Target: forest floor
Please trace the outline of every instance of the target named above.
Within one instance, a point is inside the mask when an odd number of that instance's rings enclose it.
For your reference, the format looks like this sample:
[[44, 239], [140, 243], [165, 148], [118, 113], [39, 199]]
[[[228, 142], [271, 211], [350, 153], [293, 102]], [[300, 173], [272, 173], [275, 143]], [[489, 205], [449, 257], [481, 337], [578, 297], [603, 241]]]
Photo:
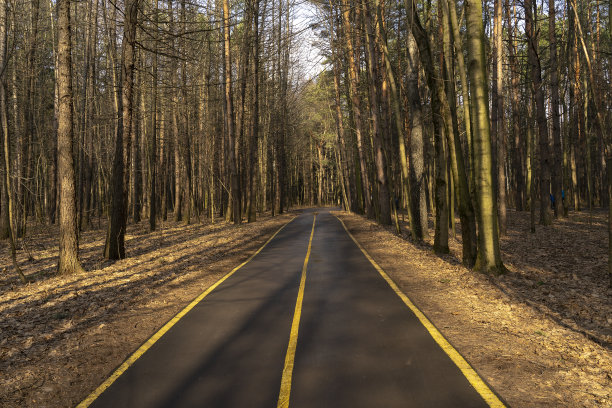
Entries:
[[128, 226], [126, 237], [127, 259], [112, 263], [102, 259], [105, 232], [104, 228], [83, 232], [80, 238], [81, 258], [87, 273], [68, 276], [54, 275], [57, 265], [57, 227], [32, 226], [28, 232], [27, 251], [20, 250], [18, 260], [24, 272], [33, 281], [25, 286], [17, 279], [10, 260], [8, 244], [4, 241], [0, 249], [0, 406], [4, 408], [19, 407], [73, 407], [106, 378], [128, 355], [204, 290], [249, 257], [279, 228], [295, 215], [290, 213], [278, 217], [260, 216], [257, 223], [235, 226], [224, 222], [186, 225], [182, 223], [165, 222], [158, 231], [149, 234], [146, 222]]
[[[432, 253], [431, 241], [416, 247], [405, 237], [360, 216], [338, 212], [356, 238], [465, 357], [512, 407], [591, 407], [612, 406], [612, 291], [608, 289], [606, 213], [575, 213], [549, 227], [537, 227], [536, 234], [529, 234], [529, 214], [509, 211], [507, 236], [502, 239], [503, 256], [509, 272], [492, 278], [466, 269], [460, 263], [460, 241], [451, 238], [451, 254], [439, 257]], [[101, 259], [105, 228], [84, 232], [81, 237], [81, 254], [87, 273], [71, 276], [54, 276], [57, 260], [57, 227], [31, 226], [26, 242], [28, 251], [19, 250], [19, 263], [33, 282], [22, 286], [12, 270], [7, 242], [0, 243], [0, 407], [73, 407], [146, 339], [201, 292], [259, 248], [270, 235], [293, 216], [288, 214], [281, 217], [261, 217], [257, 223], [235, 226], [226, 223], [186, 225], [167, 221], [159, 231], [148, 234], [146, 222], [129, 226], [127, 237], [128, 259], [113, 263]]]
[[345, 213], [337, 213], [357, 239], [400, 287], [506, 401], [513, 407], [612, 407], [612, 291], [607, 273], [607, 214], [603, 212], [587, 213], [570, 212], [569, 218], [556, 221], [551, 227], [536, 226], [536, 234], [529, 233], [529, 213], [508, 211], [508, 234], [501, 239], [502, 254], [508, 273], [498, 276], [487, 276], [467, 269], [461, 265], [461, 241], [450, 238], [450, 255], [438, 256], [433, 253], [431, 236], [423, 245], [416, 246], [407, 239], [408, 223], [402, 222], [403, 235], [398, 237], [392, 227], [384, 227], [363, 217]]

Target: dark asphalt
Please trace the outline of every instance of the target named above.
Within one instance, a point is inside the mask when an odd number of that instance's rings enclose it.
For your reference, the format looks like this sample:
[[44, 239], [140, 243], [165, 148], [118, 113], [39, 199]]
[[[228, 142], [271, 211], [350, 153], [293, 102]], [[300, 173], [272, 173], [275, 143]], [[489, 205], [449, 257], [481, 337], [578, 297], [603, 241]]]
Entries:
[[[489, 407], [415, 316], [382, 278], [347, 234], [339, 221], [325, 210], [318, 210], [307, 275], [291, 391], [290, 407], [313, 408], [340, 407]], [[276, 407], [302, 269], [312, 227], [314, 210], [304, 212], [289, 224], [254, 258], [207, 296], [112, 384], [91, 406], [96, 407], [240, 407], [251, 408]]]

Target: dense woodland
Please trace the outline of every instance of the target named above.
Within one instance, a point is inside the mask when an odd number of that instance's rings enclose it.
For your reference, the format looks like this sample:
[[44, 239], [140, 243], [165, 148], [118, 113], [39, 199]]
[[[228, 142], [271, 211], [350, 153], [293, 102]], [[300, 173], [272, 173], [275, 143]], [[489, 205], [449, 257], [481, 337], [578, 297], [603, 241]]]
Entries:
[[[124, 259], [126, 223], [147, 221], [151, 231], [169, 217], [186, 222], [253, 222], [263, 211], [278, 215], [293, 206], [335, 204], [399, 228], [398, 214], [407, 214], [415, 242], [433, 234], [436, 253], [447, 253], [449, 235], [458, 230], [454, 216], [459, 218], [464, 264], [489, 273], [504, 272], [498, 238], [505, 233], [507, 210], [530, 211], [532, 231], [572, 212], [610, 207], [612, 175], [612, 20], [610, 0], [462, 0], [341, 0], [301, 2], [297, 0], [123, 0], [0, 0], [0, 119], [2, 138], [2, 159], [0, 236], [10, 242], [16, 271], [20, 274], [15, 255], [30, 223], [59, 224], [59, 274], [82, 270], [78, 258], [78, 231], [108, 224], [104, 256], [108, 259]], [[296, 26], [296, 13], [306, 7], [314, 13], [308, 29], [323, 59], [317, 76], [305, 76], [299, 52], [305, 29]], [[428, 216], [433, 214], [433, 230], [428, 223]]]

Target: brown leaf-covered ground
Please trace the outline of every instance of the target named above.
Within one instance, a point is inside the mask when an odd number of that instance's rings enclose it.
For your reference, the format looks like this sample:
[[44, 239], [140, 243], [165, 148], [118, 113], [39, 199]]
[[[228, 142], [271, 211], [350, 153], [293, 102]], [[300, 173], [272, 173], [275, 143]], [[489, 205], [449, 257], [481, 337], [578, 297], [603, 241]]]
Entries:
[[[451, 255], [439, 257], [431, 252], [431, 241], [418, 247], [389, 229], [356, 215], [340, 213], [341, 218], [370, 253], [459, 350], [513, 407], [591, 407], [612, 406], [612, 293], [607, 287], [606, 265], [607, 238], [605, 214], [571, 213], [568, 220], [556, 221], [552, 227], [538, 227], [536, 234], [529, 234], [529, 214], [510, 212], [508, 234], [501, 242], [508, 274], [491, 278], [463, 268], [460, 263], [460, 241], [451, 239]], [[102, 261], [104, 228], [86, 232], [80, 237], [86, 274], [64, 277], [54, 276], [57, 259], [57, 229], [39, 226], [29, 229], [26, 250], [19, 251], [19, 263], [34, 281], [26, 286], [20, 284], [11, 268], [7, 243], [0, 244], [0, 405], [4, 407], [70, 407], [79, 402], [150, 335], [201, 292], [255, 251], [266, 239], [292, 216], [262, 217], [257, 223], [238, 227], [224, 223], [186, 226], [168, 221], [161, 231], [149, 234], [144, 223], [129, 226], [127, 240], [129, 258], [115, 263]]]
[[[369, 253], [493, 387], [514, 407], [612, 407], [612, 290], [608, 289], [606, 215], [602, 212], [593, 214], [572, 212], [569, 217], [546, 227], [538, 226], [535, 234], [529, 233], [529, 213], [508, 212], [508, 233], [501, 241], [503, 257], [509, 273], [499, 276], [487, 276], [468, 270], [461, 265], [461, 242], [451, 238], [451, 254], [439, 257], [433, 254], [431, 237], [424, 245], [416, 246], [408, 241], [406, 235], [396, 236], [391, 227], [383, 227], [360, 216], [343, 213], [338, 214]], [[403, 231], [407, 231], [409, 225], [402, 223]]]
[[295, 214], [287, 214], [279, 217], [261, 217], [257, 223], [234, 226], [226, 223], [186, 225], [172, 222], [166, 222], [158, 232], [148, 233], [145, 223], [129, 226], [125, 241], [129, 258], [113, 263], [102, 261], [104, 229], [88, 231], [81, 235], [81, 255], [87, 273], [70, 276], [56, 276], [54, 272], [57, 264], [57, 229], [39, 226], [31, 227], [26, 242], [27, 251], [19, 251], [19, 263], [32, 282], [24, 286], [16, 278], [11, 265], [8, 246], [4, 241], [0, 250], [0, 383], [0, 406], [4, 408], [15, 407], [72, 407], [90, 392], [133, 351], [168, 320], [204, 290], [251, 255], [282, 225]]

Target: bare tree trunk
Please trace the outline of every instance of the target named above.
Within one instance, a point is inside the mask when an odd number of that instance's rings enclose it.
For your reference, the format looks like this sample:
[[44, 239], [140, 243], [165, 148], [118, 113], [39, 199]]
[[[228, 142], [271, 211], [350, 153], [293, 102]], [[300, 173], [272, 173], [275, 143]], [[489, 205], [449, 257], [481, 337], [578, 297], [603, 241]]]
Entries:
[[340, 83], [340, 66], [341, 62], [338, 55], [339, 41], [339, 36], [336, 30], [340, 30], [340, 24], [333, 25], [337, 17], [333, 8], [330, 12], [330, 37], [332, 57], [333, 64], [334, 94], [335, 107], [334, 112], [334, 117], [336, 125], [337, 135], [336, 143], [339, 157], [338, 160], [344, 182], [343, 184], [346, 197], [346, 211], [358, 211], [358, 207], [355, 204], [355, 195], [352, 188], [352, 181], [351, 162], [349, 152], [347, 151], [346, 136], [343, 119], [343, 112], [341, 104]]
[[426, 185], [425, 157], [423, 133], [424, 134], [422, 105], [418, 87], [419, 63], [417, 45], [411, 32], [407, 32], [407, 54], [408, 64], [406, 88], [410, 109], [410, 158], [411, 170], [409, 175], [411, 188], [410, 210], [412, 214], [413, 223], [411, 227], [413, 238], [419, 241], [425, 239], [428, 235], [428, 218], [426, 196], [427, 192]]
[[58, 9], [58, 82], [59, 95], [58, 152], [58, 162], [60, 201], [60, 211], [59, 224], [60, 230], [58, 274], [68, 274], [82, 272], [83, 270], [78, 258], [78, 231], [76, 205], [76, 198], [73, 144], [74, 137], [73, 128], [73, 109], [72, 68], [71, 55], [72, 51], [71, 38], [70, 4], [69, 0], [59, 0], [57, 5]]
[[260, 0], [251, 0], [253, 11], [253, 92], [253, 114], [249, 158], [249, 193], [247, 211], [248, 222], [256, 222], [257, 207], [256, 203], [257, 199], [256, 191], [256, 167], [260, 128], [259, 89], [260, 77], [260, 30], [259, 26]]
[[560, 111], [559, 108], [560, 104], [558, 71], [557, 64], [556, 16], [555, 9], [555, 0], [549, 0], [549, 36], [550, 58], [550, 84], [552, 117], [552, 128], [553, 150], [554, 155], [552, 177], [552, 192], [554, 199], [554, 217], [564, 217], [562, 194], [563, 186], [562, 146], [561, 141]]
[[444, 107], [443, 104], [446, 100], [440, 75], [436, 72], [433, 60], [432, 52], [428, 36], [421, 24], [416, 9], [414, 1], [406, 7], [410, 12], [409, 16], [412, 20], [412, 32], [418, 46], [421, 59], [431, 94], [431, 106], [433, 119], [434, 133], [435, 168], [435, 219], [434, 252], [439, 253], [448, 253], [448, 224], [449, 220], [448, 213], [447, 186], [448, 182], [447, 173], [445, 137], [452, 138], [453, 134], [445, 135], [453, 130], [450, 121], [445, 122], [448, 106]]
[[6, 76], [8, 61], [7, 52], [8, 18], [7, 13], [8, 5], [6, 0], [0, 0], [0, 118], [3, 138], [4, 168], [5, 186], [7, 197], [7, 203], [9, 238], [12, 262], [16, 272], [23, 283], [28, 282], [18, 265], [16, 258], [15, 229], [13, 193], [11, 178], [11, 166], [10, 139], [8, 121], [7, 86], [7, 81]]
[[363, 25], [365, 29], [366, 48], [369, 90], [370, 112], [373, 132], [372, 137], [373, 141], [377, 180], [378, 184], [380, 216], [379, 222], [386, 225], [390, 225], [391, 221], [390, 202], [388, 184], [386, 171], [387, 167], [386, 155], [383, 147], [380, 112], [380, 102], [376, 83], [379, 75], [377, 66], [378, 64], [378, 54], [375, 49], [375, 41], [371, 19], [371, 11], [366, 0], [362, 0], [362, 7]]
[[232, 208], [232, 217], [235, 224], [241, 224], [240, 195], [235, 146], [235, 132], [234, 111], [232, 89], [232, 81], [231, 68], [232, 70], [230, 39], [230, 17], [229, 0], [223, 0], [223, 19], [224, 57], [223, 64], [225, 83], [225, 101], [226, 107], [225, 111], [228, 152], [231, 200]]
[[134, 89], [135, 97], [134, 110], [132, 122], [132, 133], [134, 141], [132, 144], [131, 177], [132, 183], [131, 196], [132, 198], [131, 203], [132, 207], [131, 209], [133, 222], [138, 224], [141, 220], [142, 186], [141, 147], [144, 141], [143, 130], [141, 126], [141, 118], [142, 112], [140, 110], [142, 100], [141, 83], [141, 76], [140, 71], [135, 73], [135, 80]]
[[[158, 109], [158, 42], [155, 41], [153, 56], [152, 79], [152, 91], [151, 103], [152, 107], [151, 118], [151, 134], [149, 144], [149, 208], [149, 227], [150, 231], [156, 231], [157, 211], [157, 164], [157, 129], [158, 123], [157, 119]], [[154, 26], [157, 27], [159, 19], [159, 11], [158, 0], [155, 0], [154, 21]]]
[[544, 95], [541, 74], [541, 70], [540, 59], [538, 55], [538, 42], [537, 33], [533, 17], [532, 0], [525, 0], [524, 4], [525, 14], [525, 29], [528, 41], [528, 58], [531, 69], [531, 84], [536, 106], [536, 119], [538, 124], [539, 138], [539, 158], [540, 192], [540, 225], [548, 225], [552, 222], [551, 218], [550, 181], [551, 177], [550, 170], [550, 160], [548, 130], [544, 101]]
[[509, 0], [506, 0], [506, 9], [508, 33], [508, 54], [511, 83], [510, 90], [512, 104], [512, 129], [513, 137], [511, 140], [513, 144], [512, 149], [512, 164], [515, 182], [515, 196], [514, 200], [517, 211], [523, 211], [526, 204], [526, 199], [525, 182], [523, 168], [524, 149], [525, 141], [523, 137], [524, 133], [521, 129], [520, 122], [521, 124], [520, 112], [521, 108], [519, 100], [519, 81], [518, 69], [515, 40], [515, 31], [512, 27], [512, 22], [510, 10]]
[[456, 102], [455, 76], [452, 62], [452, 53], [451, 24], [447, 3], [443, 1], [442, 6], [444, 20], [441, 22], [443, 29], [443, 41], [445, 58], [442, 70], [446, 91], [446, 95], [442, 92], [440, 97], [442, 109], [442, 115], [444, 119], [449, 149], [450, 165], [452, 177], [450, 185], [450, 220], [455, 236], [454, 202], [455, 196], [458, 200], [458, 206], [462, 232], [462, 258], [464, 265], [473, 266], [477, 255], [477, 239], [475, 215], [463, 153], [459, 132], [457, 115]]
[[132, 133], [134, 76], [134, 59], [138, 11], [138, 0], [126, 0], [124, 32], [122, 44], [122, 75], [121, 100], [117, 129], [116, 147], [113, 168], [113, 187], [111, 217], [105, 246], [104, 257], [113, 260], [125, 258], [125, 236], [127, 221], [127, 202], [129, 182], [129, 170]]
[[499, 236], [496, 198], [493, 186], [492, 150], [489, 119], [488, 90], [487, 84], [484, 39], [484, 30], [482, 18], [482, 5], [480, 0], [466, 0], [467, 39], [469, 62], [469, 71], [471, 87], [471, 110], [474, 118], [473, 125], [474, 139], [475, 165], [478, 207], [479, 212], [478, 225], [478, 253], [475, 268], [486, 273], [500, 273], [504, 271], [499, 244]]
[[343, 29], [345, 36], [348, 58], [349, 82], [349, 92], [353, 117], [355, 134], [356, 134], [360, 168], [360, 174], [362, 181], [362, 185], [363, 197], [365, 205], [365, 212], [368, 217], [373, 217], [374, 211], [371, 200], [371, 190], [365, 154], [365, 148], [363, 144], [362, 128], [362, 118], [359, 93], [359, 79], [358, 77], [359, 65], [355, 57], [355, 51], [351, 34], [350, 8], [346, 0], [342, 0], [341, 5], [343, 20]]
[[456, 2], [447, 0], [454, 48], [458, 65], [460, 81], [461, 81], [464, 120], [464, 124], [466, 133], [467, 151], [467, 158], [466, 162], [467, 172], [472, 199], [474, 202], [475, 186], [475, 175], [473, 170], [474, 166], [473, 160], [474, 156], [473, 145], [472, 118], [469, 101], [469, 87], [467, 73], [465, 66], [463, 40], [460, 34], [459, 26], [457, 17]]
[[494, 17], [495, 25], [494, 29], [495, 45], [495, 69], [493, 93], [493, 116], [492, 120], [493, 132], [493, 137], [496, 142], [497, 152], [497, 191], [498, 197], [499, 229], [501, 235], [506, 235], [506, 229], [507, 208], [506, 197], [506, 173], [505, 169], [506, 163], [506, 128], [504, 110], [503, 64], [503, 31], [502, 0], [495, 0], [495, 12]]

